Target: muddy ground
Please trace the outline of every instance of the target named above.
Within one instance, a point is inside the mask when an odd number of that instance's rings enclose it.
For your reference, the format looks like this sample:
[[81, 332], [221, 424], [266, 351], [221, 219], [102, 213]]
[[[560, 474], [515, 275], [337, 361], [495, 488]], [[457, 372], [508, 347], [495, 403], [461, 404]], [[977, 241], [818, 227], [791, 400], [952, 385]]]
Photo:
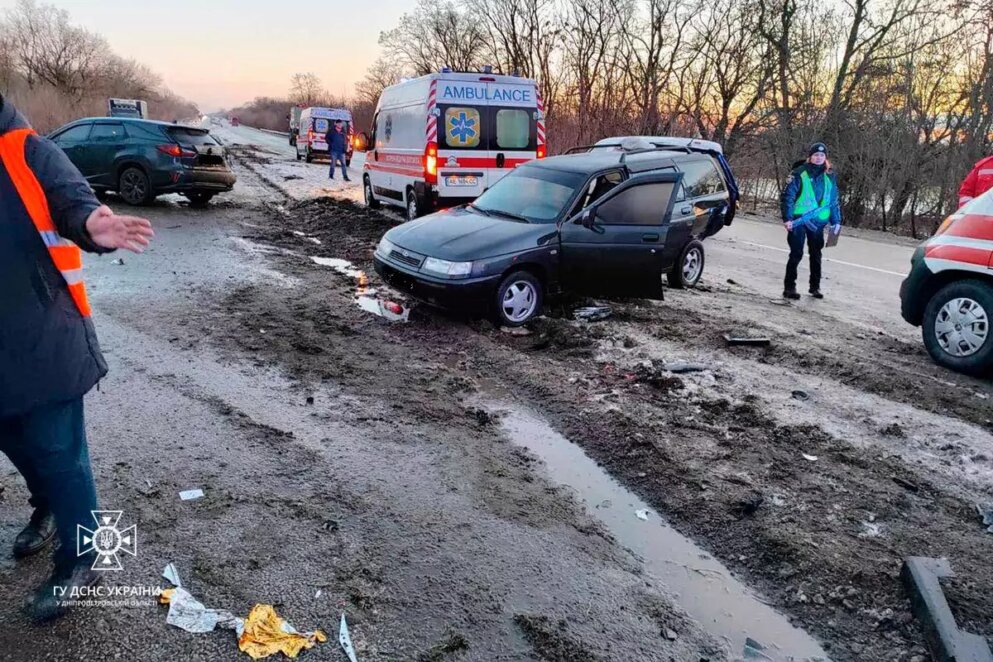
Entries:
[[[272, 362], [305, 385], [327, 379], [383, 401], [383, 411], [355, 413], [356, 424], [406, 416], [439, 425], [458, 417], [460, 400], [493, 383], [539, 410], [614, 475], [823, 642], [837, 660], [908, 660], [925, 653], [899, 575], [902, 559], [908, 555], [947, 556], [960, 576], [945, 588], [961, 627], [993, 638], [993, 538], [979, 526], [974, 503], [991, 497], [988, 473], [993, 459], [959, 437], [991, 428], [990, 384], [944, 372], [926, 360], [922, 347], [777, 304], [736, 285], [713, 283], [696, 292], [670, 292], [666, 302], [614, 301], [612, 319], [587, 325], [568, 318], [573, 301], [557, 303], [522, 336], [507, 335], [489, 324], [415, 305], [409, 323], [391, 323], [361, 311], [354, 303], [356, 281], [309, 262], [313, 255], [348, 259], [368, 275], [369, 287], [382, 289], [370, 266], [373, 245], [394, 220], [352, 204], [325, 199], [274, 212], [272, 227], [246, 229], [245, 239], [281, 248], [269, 257], [277, 269], [301, 281], [291, 298], [280, 288], [254, 285], [202, 299], [211, 343], [221, 348], [232, 344]], [[728, 348], [722, 335], [733, 330], [772, 336], [770, 348]], [[880, 414], [844, 422], [857, 430], [851, 439], [838, 435], [838, 421], [813, 422], [820, 416], [843, 416], [867, 409]], [[665, 360], [698, 359], [707, 365], [703, 372], [675, 376], [663, 368]], [[917, 439], [915, 429], [921, 416], [938, 432], [956, 430], [946, 438]], [[854, 406], [836, 402], [846, 388], [865, 392], [867, 401]], [[513, 512], [513, 502], [498, 505]]]

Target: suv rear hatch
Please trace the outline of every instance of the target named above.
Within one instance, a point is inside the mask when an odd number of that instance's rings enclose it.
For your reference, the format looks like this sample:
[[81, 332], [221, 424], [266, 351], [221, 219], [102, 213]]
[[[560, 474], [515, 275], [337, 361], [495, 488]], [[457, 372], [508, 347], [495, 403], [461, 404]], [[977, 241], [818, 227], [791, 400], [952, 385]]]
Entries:
[[167, 134], [185, 149], [197, 154], [188, 165], [200, 169], [218, 169], [227, 170], [228, 168], [224, 158], [225, 150], [206, 130], [189, 127], [167, 127]]

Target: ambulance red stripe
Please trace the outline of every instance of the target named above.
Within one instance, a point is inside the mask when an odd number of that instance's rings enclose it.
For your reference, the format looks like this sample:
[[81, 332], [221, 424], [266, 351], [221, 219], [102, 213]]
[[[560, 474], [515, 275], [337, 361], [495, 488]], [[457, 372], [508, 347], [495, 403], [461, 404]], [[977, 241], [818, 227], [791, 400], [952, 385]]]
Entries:
[[953, 236], [984, 240], [993, 240], [993, 216], [978, 214], [968, 214], [963, 217], [955, 221], [941, 236]]
[[949, 244], [944, 244], [940, 245], [930, 245], [925, 248], [925, 257], [935, 259], [947, 260], [981, 266], [989, 266], [991, 255], [991, 251], [987, 249]]

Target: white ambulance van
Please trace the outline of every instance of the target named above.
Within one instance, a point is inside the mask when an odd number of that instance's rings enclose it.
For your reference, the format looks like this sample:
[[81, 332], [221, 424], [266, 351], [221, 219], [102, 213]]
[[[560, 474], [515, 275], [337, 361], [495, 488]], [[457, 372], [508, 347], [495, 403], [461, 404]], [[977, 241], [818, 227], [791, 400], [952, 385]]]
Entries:
[[344, 124], [343, 131], [347, 137], [346, 164], [350, 165], [353, 149], [352, 143], [353, 129], [352, 113], [346, 109], [315, 107], [307, 107], [300, 112], [296, 145], [296, 153], [297, 161], [304, 157], [307, 163], [312, 162], [315, 156], [321, 155], [329, 158], [329, 146], [326, 140], [326, 135], [333, 130], [334, 123], [341, 120]]
[[362, 134], [359, 141], [367, 151], [363, 180], [366, 203], [372, 208], [384, 203], [405, 207], [409, 219], [444, 208], [472, 201], [517, 165], [546, 155], [544, 107], [535, 81], [521, 77], [488, 73], [460, 73], [445, 69], [438, 73], [407, 80], [384, 90], [377, 105], [371, 135]]

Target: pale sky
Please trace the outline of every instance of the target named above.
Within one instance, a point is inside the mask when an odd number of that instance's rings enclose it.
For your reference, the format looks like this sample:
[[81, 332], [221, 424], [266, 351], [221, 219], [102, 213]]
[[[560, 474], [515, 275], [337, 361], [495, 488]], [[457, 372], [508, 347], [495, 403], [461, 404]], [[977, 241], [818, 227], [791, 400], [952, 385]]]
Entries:
[[[377, 56], [379, 31], [394, 28], [401, 14], [414, 8], [415, 0], [338, 0], [306, 2], [267, 0], [168, 0], [164, 2], [143, 2], [139, 0], [39, 0], [68, 11], [73, 23], [103, 35], [117, 54], [138, 60], [153, 69], [173, 91], [195, 102], [204, 113], [235, 106], [258, 96], [285, 96], [292, 73], [315, 72], [331, 93], [352, 95], [354, 86]], [[0, 11], [13, 7], [16, 0], [0, 0]]]

